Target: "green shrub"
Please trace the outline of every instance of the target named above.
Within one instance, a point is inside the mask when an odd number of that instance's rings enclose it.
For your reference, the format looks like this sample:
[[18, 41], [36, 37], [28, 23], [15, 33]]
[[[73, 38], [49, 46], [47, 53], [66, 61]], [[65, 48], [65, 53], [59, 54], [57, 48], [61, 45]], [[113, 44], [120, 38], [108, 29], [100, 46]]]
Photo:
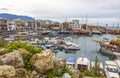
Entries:
[[46, 74], [47, 78], [53, 78], [57, 76], [57, 74], [55, 73], [57, 73], [55, 68], [52, 69], [47, 71]]
[[61, 72], [58, 76], [57, 70], [58, 69], [54, 68], [46, 72], [47, 78], [56, 78], [54, 77], [62, 78], [62, 77], [64, 73], [68, 73], [73, 77], [71, 78], [75, 78], [73, 75], [73, 74], [65, 65], [62, 69], [61, 67]]
[[29, 45], [26, 43], [24, 43], [20, 41], [12, 41], [14, 42], [10, 42], [12, 43], [10, 44], [5, 47], [7, 50], [7, 52], [12, 52], [14, 50], [18, 50], [16, 49], [22, 48], [28, 51], [33, 54], [38, 53], [39, 53], [43, 50], [39, 47], [37, 47], [30, 45]]
[[32, 56], [32, 54], [26, 54], [28, 55], [24, 54], [23, 53], [23, 58], [25, 66], [25, 67], [27, 70], [31, 70], [32, 69], [32, 65], [31, 64], [30, 59]]
[[79, 78], [83, 78], [84, 74], [85, 73], [81, 72], [80, 71]]
[[91, 71], [87, 70], [86, 69], [83, 73], [85, 74], [83, 75], [90, 76], [91, 76]]
[[12, 52], [14, 50], [19, 50], [17, 49], [22, 48], [28, 51], [30, 53], [28, 54], [23, 54], [23, 59], [25, 64], [25, 68], [29, 70], [33, 67], [32, 66], [30, 62], [30, 58], [31, 58], [33, 54], [39, 53], [43, 50], [41, 48], [30, 45], [26, 43], [24, 43], [20, 41], [14, 41], [9, 44], [7, 44], [5, 48], [6, 48], [6, 52]]

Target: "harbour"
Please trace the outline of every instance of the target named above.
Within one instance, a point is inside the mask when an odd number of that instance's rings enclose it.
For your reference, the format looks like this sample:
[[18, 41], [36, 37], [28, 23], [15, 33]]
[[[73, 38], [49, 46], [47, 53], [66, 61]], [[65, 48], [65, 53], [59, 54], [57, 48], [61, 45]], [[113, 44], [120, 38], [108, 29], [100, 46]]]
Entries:
[[120, 13], [120, 0], [63, 0], [33, 0], [35, 1], [29, 0], [1, 0], [0, 5], [1, 5], [0, 10], [0, 78], [120, 78]]
[[72, 53], [68, 53], [62, 52], [62, 51], [55, 54], [56, 58], [65, 58], [65, 59], [69, 57], [73, 57], [77, 59], [80, 55], [84, 55], [84, 53], [87, 57], [88, 55], [88, 57], [92, 62], [94, 60], [97, 55], [99, 59], [99, 62], [100, 60], [103, 64], [105, 61], [106, 60], [112, 59], [111, 60], [113, 59], [111, 57], [113, 56], [109, 57], [109, 55], [102, 54], [100, 51], [100, 47], [99, 44], [91, 40], [94, 40], [92, 39], [102, 40], [104, 38], [113, 39], [118, 37], [116, 35], [106, 34], [102, 34], [104, 35], [100, 35], [86, 36], [73, 35], [69, 36], [73, 39], [71, 40], [78, 45], [80, 45], [80, 50], [75, 52], [73, 51]]

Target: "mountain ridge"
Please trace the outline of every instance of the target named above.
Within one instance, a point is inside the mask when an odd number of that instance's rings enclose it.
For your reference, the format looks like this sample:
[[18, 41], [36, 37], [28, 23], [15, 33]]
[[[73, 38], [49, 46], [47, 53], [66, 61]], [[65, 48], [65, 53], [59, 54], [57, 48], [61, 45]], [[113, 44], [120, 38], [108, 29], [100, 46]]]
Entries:
[[23, 15], [19, 15], [6, 13], [0, 13], [0, 18], [5, 19], [19, 19], [27, 21], [29, 21], [36, 20], [32, 17]]

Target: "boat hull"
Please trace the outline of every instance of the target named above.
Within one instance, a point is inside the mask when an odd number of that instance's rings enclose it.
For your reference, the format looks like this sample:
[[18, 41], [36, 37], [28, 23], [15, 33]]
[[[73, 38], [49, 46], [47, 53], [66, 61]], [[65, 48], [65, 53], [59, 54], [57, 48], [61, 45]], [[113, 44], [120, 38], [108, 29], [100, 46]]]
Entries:
[[105, 48], [101, 47], [103, 48], [100, 48], [100, 52], [107, 54], [114, 55], [114, 52]]

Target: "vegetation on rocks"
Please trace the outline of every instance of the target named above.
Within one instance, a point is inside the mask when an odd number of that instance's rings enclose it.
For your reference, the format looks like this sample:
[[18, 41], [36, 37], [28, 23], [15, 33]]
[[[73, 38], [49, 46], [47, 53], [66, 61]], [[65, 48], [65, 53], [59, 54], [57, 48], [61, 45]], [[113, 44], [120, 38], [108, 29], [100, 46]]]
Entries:
[[7, 45], [7, 41], [6, 41], [2, 38], [0, 36], [0, 47], [5, 47]]
[[43, 50], [42, 49], [38, 47], [33, 46], [24, 42], [18, 41], [14, 41], [9, 44], [6, 44], [5, 42], [4, 46], [1, 47], [5, 48], [5, 52], [7, 53], [12, 52], [15, 50], [18, 50], [22, 48], [23, 49], [29, 52], [28, 54], [22, 53], [23, 55], [22, 54], [25, 65], [25, 68], [29, 70], [33, 67], [32, 66], [30, 62], [30, 59], [34, 54], [39, 53]]
[[51, 70], [47, 71], [46, 74], [47, 78], [56, 78], [54, 77], [62, 78], [63, 74], [65, 73], [69, 73], [72, 77], [73, 78], [74, 78], [73, 74], [67, 66], [66, 68], [66, 64], [62, 69], [61, 67], [61, 71], [59, 75], [57, 72], [57, 69], [55, 67]]
[[28, 51], [33, 54], [38, 53], [39, 53], [43, 50], [41, 48], [33, 46], [29, 44], [19, 41], [14, 41], [12, 42], [8, 45], [5, 46], [7, 52], [12, 52], [14, 50], [19, 50], [17, 49], [22, 48]]

